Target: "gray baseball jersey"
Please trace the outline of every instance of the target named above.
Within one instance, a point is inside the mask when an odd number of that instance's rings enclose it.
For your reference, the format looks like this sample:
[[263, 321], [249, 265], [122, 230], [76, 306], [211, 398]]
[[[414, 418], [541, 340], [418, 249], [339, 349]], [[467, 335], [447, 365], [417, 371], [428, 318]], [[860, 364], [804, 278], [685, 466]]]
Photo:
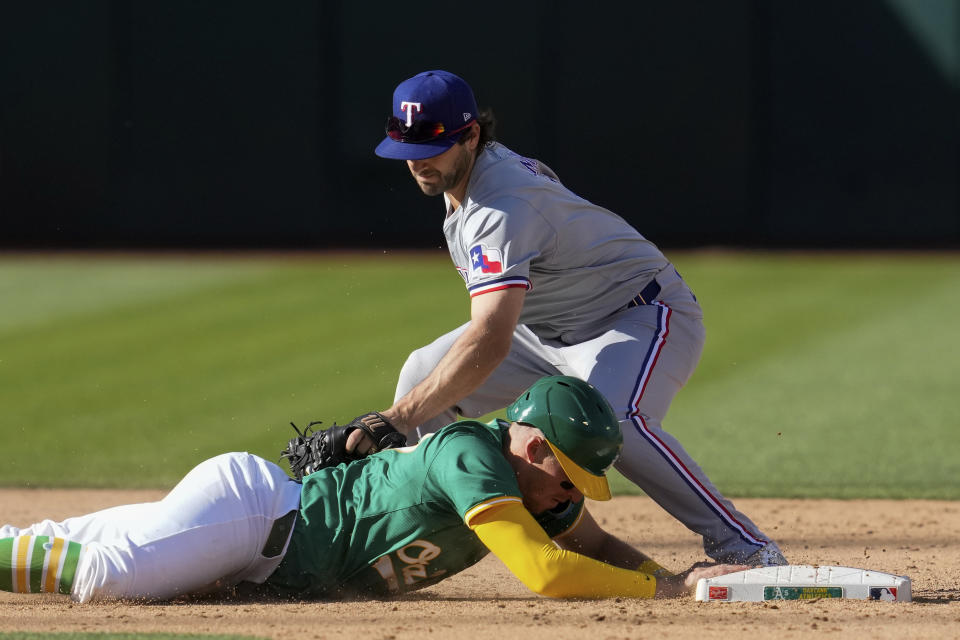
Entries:
[[444, 223], [444, 231], [453, 261], [464, 279], [471, 296], [509, 287], [523, 287], [528, 289], [519, 321], [543, 338], [557, 338], [595, 324], [626, 305], [668, 262], [659, 249], [643, 237], [621, 217], [578, 196], [563, 186], [552, 170], [536, 160], [521, 157], [501, 144], [493, 144], [476, 161], [462, 206], [449, 214]]
[[[625, 447], [616, 468], [685, 525], [703, 536], [706, 553], [717, 560], [740, 562], [772, 542], [724, 497], [680, 444], [661, 425], [673, 398], [696, 369], [705, 339], [702, 312], [696, 298], [664, 255], [621, 217], [574, 194], [543, 163], [519, 156], [500, 144], [492, 144], [477, 157], [461, 206], [453, 210], [448, 198], [444, 230], [452, 258], [472, 297], [511, 287], [527, 290], [509, 354], [478, 389], [417, 429], [419, 434], [432, 432], [461, 416], [478, 417], [501, 409], [543, 375], [570, 375], [589, 381], [607, 397], [621, 421]], [[465, 324], [413, 353], [402, 368], [395, 396], [398, 400], [426, 377], [469, 325]]]

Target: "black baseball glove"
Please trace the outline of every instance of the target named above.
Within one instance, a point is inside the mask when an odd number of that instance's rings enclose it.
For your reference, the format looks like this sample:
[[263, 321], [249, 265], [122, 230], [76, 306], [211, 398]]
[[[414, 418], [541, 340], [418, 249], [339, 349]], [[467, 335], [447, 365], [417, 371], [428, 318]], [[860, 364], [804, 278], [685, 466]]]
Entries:
[[[291, 425], [298, 434], [289, 441], [286, 448], [281, 453], [281, 458], [286, 458], [290, 464], [292, 476], [298, 480], [320, 469], [363, 458], [370, 454], [386, 449], [396, 448], [406, 446], [406, 437], [397, 431], [389, 421], [376, 411], [355, 417], [349, 424], [339, 426], [335, 423], [328, 429], [314, 431], [312, 426], [322, 424], [318, 421], [309, 423], [302, 432], [292, 421]], [[349, 434], [356, 429], [364, 431], [372, 442], [372, 446], [365, 453], [347, 452], [346, 447]]]

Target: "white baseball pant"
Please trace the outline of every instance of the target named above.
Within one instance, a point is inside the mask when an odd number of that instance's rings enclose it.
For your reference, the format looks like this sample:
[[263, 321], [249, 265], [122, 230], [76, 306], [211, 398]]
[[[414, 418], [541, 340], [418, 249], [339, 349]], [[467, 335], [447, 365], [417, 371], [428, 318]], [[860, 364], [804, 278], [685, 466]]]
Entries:
[[161, 501], [120, 506], [57, 522], [48, 520], [23, 528], [0, 526], [0, 538], [31, 535], [58, 537], [83, 544], [70, 597], [81, 602], [104, 598], [167, 599], [181, 595], [223, 589], [243, 581], [262, 583], [280, 564], [293, 527], [289, 528], [278, 554], [269, 558], [262, 554], [275, 522], [299, 508], [300, 488], [279, 466], [247, 453], [229, 453], [207, 460], [193, 469]]

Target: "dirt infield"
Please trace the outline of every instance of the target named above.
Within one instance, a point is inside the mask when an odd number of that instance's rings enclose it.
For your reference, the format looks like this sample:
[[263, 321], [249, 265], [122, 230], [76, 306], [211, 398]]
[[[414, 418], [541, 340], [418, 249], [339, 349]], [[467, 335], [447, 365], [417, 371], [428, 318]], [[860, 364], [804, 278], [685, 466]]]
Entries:
[[[303, 639], [464, 637], [502, 640], [523, 635], [524, 640], [582, 638], [638, 638], [661, 634], [673, 640], [745, 637], [807, 638], [827, 633], [835, 637], [910, 638], [960, 638], [960, 502], [915, 501], [741, 500], [737, 503], [777, 539], [794, 564], [832, 564], [873, 569], [912, 577], [914, 603], [896, 603], [820, 600], [803, 602], [706, 604], [686, 599], [659, 602], [622, 599], [603, 601], [553, 601], [532, 595], [491, 556], [471, 569], [404, 599], [351, 603], [267, 604], [223, 601], [153, 604], [118, 603], [78, 605], [61, 596], [0, 594], [0, 631], [158, 631], [184, 633], [235, 633], [279, 640]], [[590, 503], [590, 509], [609, 530], [641, 548], [670, 568], [681, 568], [703, 558], [696, 538], [645, 498], [625, 497], [606, 503]], [[0, 520], [21, 526], [48, 516], [57, 519], [113, 505], [159, 498], [160, 492], [0, 490]]]

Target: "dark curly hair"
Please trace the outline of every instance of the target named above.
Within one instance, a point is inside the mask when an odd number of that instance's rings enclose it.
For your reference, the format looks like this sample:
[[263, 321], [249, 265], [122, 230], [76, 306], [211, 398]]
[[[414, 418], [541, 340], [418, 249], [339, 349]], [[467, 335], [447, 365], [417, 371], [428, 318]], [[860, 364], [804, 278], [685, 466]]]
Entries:
[[[477, 156], [490, 144], [496, 140], [495, 135], [496, 120], [492, 109], [488, 108], [483, 108], [478, 111], [477, 121], [479, 128], [478, 143], [475, 152]], [[458, 140], [458, 144], [463, 144], [470, 139], [471, 135], [465, 135]]]

